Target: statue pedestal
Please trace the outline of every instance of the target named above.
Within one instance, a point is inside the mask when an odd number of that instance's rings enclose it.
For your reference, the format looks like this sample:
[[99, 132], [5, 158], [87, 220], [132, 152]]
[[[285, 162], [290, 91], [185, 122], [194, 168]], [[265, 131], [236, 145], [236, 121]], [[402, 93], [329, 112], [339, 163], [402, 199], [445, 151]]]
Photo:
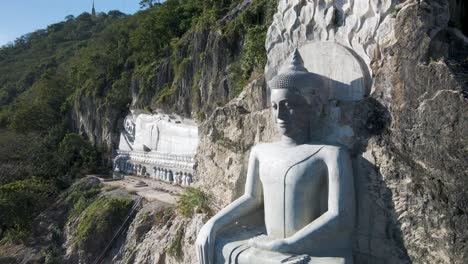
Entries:
[[292, 263], [325, 264], [348, 264], [352, 263], [352, 256], [347, 257], [320, 257], [304, 255], [294, 255], [262, 250], [250, 247], [248, 244], [248, 240], [253, 237], [258, 235], [261, 228], [249, 228], [249, 230], [245, 229], [241, 231], [237, 230], [229, 234], [225, 234], [216, 241], [215, 263], [249, 264], [259, 263], [266, 264]]
[[[266, 234], [265, 226], [260, 223], [264, 213], [256, 213], [255, 215], [246, 217], [241, 221], [228, 227], [220, 233], [217, 237], [215, 248], [215, 264], [227, 263], [232, 264], [255, 264], [259, 263], [266, 264], [295, 263], [300, 264], [352, 264], [352, 254], [350, 251], [348, 257], [323, 257], [304, 255], [294, 255], [277, 252], [267, 251], [251, 247], [248, 242], [251, 238]], [[256, 225], [251, 224], [256, 222]]]

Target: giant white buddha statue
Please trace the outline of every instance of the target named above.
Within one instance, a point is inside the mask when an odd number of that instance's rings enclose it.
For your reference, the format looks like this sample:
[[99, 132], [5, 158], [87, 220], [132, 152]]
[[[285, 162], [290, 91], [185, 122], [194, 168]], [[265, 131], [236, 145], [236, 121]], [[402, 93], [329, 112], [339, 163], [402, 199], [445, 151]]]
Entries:
[[318, 123], [322, 109], [328, 98], [323, 77], [309, 72], [304, 67], [300, 54], [296, 50], [290, 65], [269, 82], [272, 114], [282, 138], [276, 142], [259, 144], [252, 148], [250, 155], [244, 194], [210, 219], [201, 229], [196, 240], [197, 255], [201, 264], [221, 263], [352, 263], [352, 240], [355, 216], [355, 198], [352, 165], [347, 147], [328, 144], [320, 140], [312, 141], [310, 136]]

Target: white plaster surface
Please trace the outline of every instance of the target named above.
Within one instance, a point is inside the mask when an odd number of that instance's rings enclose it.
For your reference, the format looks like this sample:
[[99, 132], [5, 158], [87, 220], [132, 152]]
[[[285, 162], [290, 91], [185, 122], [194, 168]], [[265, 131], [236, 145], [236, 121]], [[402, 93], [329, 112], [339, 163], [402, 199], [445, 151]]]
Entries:
[[330, 143], [343, 145], [352, 148], [355, 135], [351, 124], [342, 117], [344, 111], [352, 112], [347, 115], [352, 115], [353, 107], [342, 108], [348, 106], [363, 99], [369, 95], [371, 84], [370, 76], [366, 66], [356, 53], [343, 45], [331, 42], [312, 42], [303, 45], [298, 49], [303, 59], [305, 68], [310, 72], [323, 76], [326, 81], [326, 87], [325, 87], [329, 102], [325, 107], [324, 112], [324, 118], [313, 131], [312, 137]]
[[[147, 151], [154, 151], [162, 153], [181, 154], [194, 154], [198, 145], [198, 129], [196, 125], [190, 124], [181, 121], [177, 119], [173, 119], [160, 115], [139, 114], [131, 118], [127, 118], [127, 120], [134, 120], [134, 141], [128, 143], [124, 140], [121, 144], [126, 145], [126, 144], [130, 145], [132, 150]], [[126, 147], [122, 147], [121, 150], [126, 150]]]
[[[193, 182], [194, 157], [198, 146], [198, 127], [195, 122], [173, 115], [156, 114], [152, 115], [141, 113], [131, 113], [124, 119], [124, 130], [121, 132], [118, 153], [119, 154], [114, 161], [114, 170], [130, 174], [157, 179], [187, 186]], [[176, 181], [174, 175], [177, 173], [181, 174], [185, 173], [184, 181]]]
[[360, 63], [359, 58], [350, 50], [339, 44], [331, 42], [311, 42], [300, 47], [299, 50], [304, 61], [305, 68], [310, 72], [327, 77], [327, 89], [329, 89], [329, 99], [343, 101], [357, 101], [362, 99], [369, 94], [370, 86], [370, 82], [368, 74], [366, 74], [366, 66]]
[[[380, 0], [358, 1], [353, 0], [325, 1], [280, 0], [277, 12], [267, 34], [266, 47], [268, 59], [266, 70], [266, 77], [268, 81], [275, 76], [288, 59], [295, 49], [311, 42], [330, 42], [339, 44], [352, 50], [364, 63], [370, 72], [371, 61], [382, 52], [379, 47], [394, 41], [393, 23], [394, 19], [388, 14], [391, 12], [392, 0]], [[320, 62], [326, 65], [328, 61], [322, 60]], [[336, 67], [336, 70], [342, 70], [344, 67]], [[337, 62], [335, 65], [340, 66]]]

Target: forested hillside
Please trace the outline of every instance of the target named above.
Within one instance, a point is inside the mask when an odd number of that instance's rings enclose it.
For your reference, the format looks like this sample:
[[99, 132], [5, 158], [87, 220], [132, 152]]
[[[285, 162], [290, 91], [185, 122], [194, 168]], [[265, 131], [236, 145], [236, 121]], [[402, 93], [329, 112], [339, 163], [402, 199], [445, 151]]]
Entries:
[[[78, 178], [91, 173], [109, 173], [114, 140], [100, 138], [98, 128], [112, 135], [118, 134], [119, 120], [125, 116], [129, 108], [150, 111], [161, 109], [202, 120], [217, 106], [224, 104], [239, 94], [248, 80], [262, 73], [266, 60], [264, 46], [266, 31], [277, 1], [267, 0], [246, 1], [234, 0], [168, 0], [163, 3], [150, 6], [134, 15], [127, 15], [117, 11], [97, 14], [96, 18], [85, 12], [77, 17], [67, 16], [64, 21], [21, 37], [13, 43], [0, 48], [0, 239], [14, 241], [27, 237], [33, 218]], [[205, 51], [211, 49], [209, 42], [214, 33], [218, 55]], [[83, 120], [93, 123], [93, 129], [84, 126]], [[214, 56], [219, 56], [223, 62], [220, 67]], [[83, 111], [87, 112], [86, 119], [82, 115]], [[223, 94], [219, 95], [216, 90], [221, 90]]]

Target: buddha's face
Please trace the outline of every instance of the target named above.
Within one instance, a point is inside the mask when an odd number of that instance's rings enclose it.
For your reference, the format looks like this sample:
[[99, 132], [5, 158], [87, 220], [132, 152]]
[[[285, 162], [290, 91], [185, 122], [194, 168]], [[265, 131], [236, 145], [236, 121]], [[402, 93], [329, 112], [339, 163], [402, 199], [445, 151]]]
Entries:
[[283, 135], [290, 137], [294, 137], [298, 135], [305, 135], [302, 133], [308, 133], [310, 112], [310, 107], [304, 97], [288, 89], [271, 89], [271, 99], [272, 113], [279, 132]]

